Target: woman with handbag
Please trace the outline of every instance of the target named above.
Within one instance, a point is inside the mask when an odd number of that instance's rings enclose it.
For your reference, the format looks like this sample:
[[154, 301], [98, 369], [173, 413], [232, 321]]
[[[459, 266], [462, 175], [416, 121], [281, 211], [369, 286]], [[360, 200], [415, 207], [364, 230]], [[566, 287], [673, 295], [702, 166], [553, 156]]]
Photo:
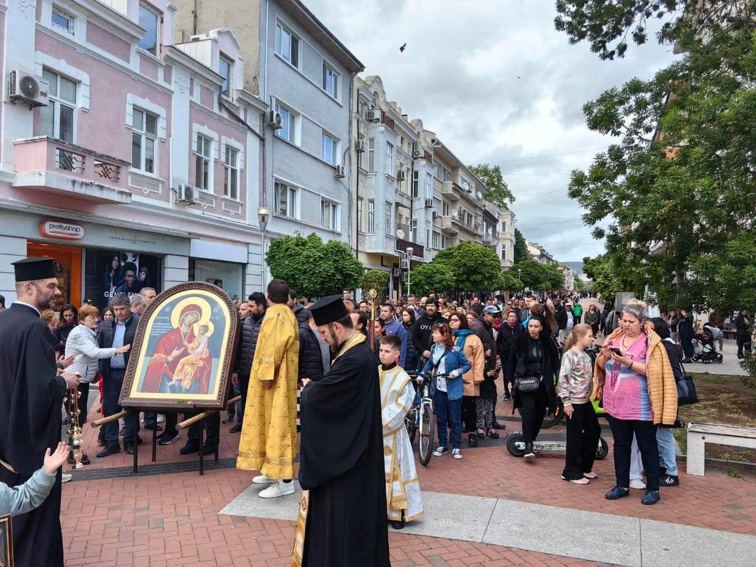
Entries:
[[[486, 434], [485, 423], [480, 423], [481, 412], [478, 407], [484, 400], [480, 398], [480, 384], [484, 381], [485, 359], [484, 347], [480, 338], [471, 330], [466, 316], [454, 311], [449, 318], [449, 326], [456, 341], [456, 347], [462, 350], [471, 365], [471, 369], [463, 375], [464, 392], [463, 401], [463, 414], [466, 410], [464, 404], [469, 404], [471, 417], [467, 430], [471, 432], [468, 438], [468, 445], [472, 447], [477, 446], [478, 439], [484, 439]], [[463, 425], [466, 424], [466, 419], [463, 415]]]
[[641, 500], [641, 504], [652, 505], [659, 501], [659, 458], [656, 437], [656, 425], [674, 425], [677, 412], [677, 398], [675, 381], [666, 351], [658, 334], [654, 332], [652, 324], [646, 325], [645, 303], [635, 302], [626, 304], [623, 310], [620, 325], [605, 341], [596, 362], [593, 399], [601, 400], [613, 433], [616, 486], [604, 496], [610, 500], [615, 500], [629, 495], [630, 453], [634, 433], [639, 447], [646, 476], [646, 491]]
[[544, 332], [545, 322], [544, 317], [534, 313], [529, 319], [526, 333], [517, 337], [509, 361], [509, 375], [514, 376], [513, 410], [518, 409], [522, 419], [522, 432], [526, 446], [524, 458], [528, 463], [535, 459], [533, 444], [540, 431], [547, 407], [552, 411], [557, 407], [555, 388], [555, 378], [558, 374], [560, 364], [559, 355], [550, 334]]
[[433, 325], [431, 334], [434, 344], [431, 349], [430, 356], [422, 371], [422, 376], [429, 376], [432, 372], [431, 394], [437, 419], [439, 445], [432, 455], [441, 456], [449, 452], [448, 437], [448, 423], [451, 422], [451, 436], [452, 454], [455, 459], [461, 459], [461, 408], [464, 389], [462, 375], [471, 369], [470, 363], [460, 349], [454, 346], [454, 338], [447, 323], [437, 323]]

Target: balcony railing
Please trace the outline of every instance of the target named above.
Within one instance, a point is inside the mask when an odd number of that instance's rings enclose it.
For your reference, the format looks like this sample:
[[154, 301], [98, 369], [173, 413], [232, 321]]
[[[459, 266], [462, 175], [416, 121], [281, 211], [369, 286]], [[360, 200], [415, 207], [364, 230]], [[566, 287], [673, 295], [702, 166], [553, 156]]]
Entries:
[[15, 187], [22, 188], [26, 187], [45, 192], [64, 194], [91, 201], [123, 204], [131, 202], [131, 194], [127, 189], [127, 174], [129, 162], [99, 153], [93, 150], [47, 137], [38, 137], [14, 141], [14, 168], [16, 175]]

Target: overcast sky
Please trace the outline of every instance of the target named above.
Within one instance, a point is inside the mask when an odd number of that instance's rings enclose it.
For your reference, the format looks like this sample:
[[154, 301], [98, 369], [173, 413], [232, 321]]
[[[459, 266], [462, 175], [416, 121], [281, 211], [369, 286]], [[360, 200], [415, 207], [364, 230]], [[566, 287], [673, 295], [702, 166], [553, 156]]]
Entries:
[[[500, 165], [517, 201], [511, 206], [517, 217], [517, 226], [527, 239], [540, 243], [560, 261], [574, 261], [603, 252], [603, 242], [594, 240], [581, 219], [581, 207], [566, 195], [571, 170], [589, 166], [595, 153], [612, 141], [586, 129], [581, 106], [607, 89], [622, 84], [635, 75], [645, 80], [672, 61], [671, 49], [652, 42], [641, 48], [631, 47], [625, 60], [602, 62], [585, 43], [570, 45], [565, 34], [554, 30], [554, 0], [304, 0], [309, 9], [366, 65], [365, 75], [380, 74], [389, 99], [397, 102], [410, 119], [419, 118], [466, 164], [488, 163]], [[404, 54], [398, 48], [406, 42]]]

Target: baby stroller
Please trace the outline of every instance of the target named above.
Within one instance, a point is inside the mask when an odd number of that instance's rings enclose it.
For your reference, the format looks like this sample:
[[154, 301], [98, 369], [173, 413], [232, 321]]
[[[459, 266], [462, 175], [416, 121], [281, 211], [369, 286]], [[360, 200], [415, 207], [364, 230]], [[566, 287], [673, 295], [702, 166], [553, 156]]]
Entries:
[[723, 363], [723, 357], [721, 353], [716, 352], [714, 345], [714, 336], [709, 326], [705, 325], [700, 333], [696, 334], [693, 339], [694, 353], [692, 357], [693, 362], [710, 363]]

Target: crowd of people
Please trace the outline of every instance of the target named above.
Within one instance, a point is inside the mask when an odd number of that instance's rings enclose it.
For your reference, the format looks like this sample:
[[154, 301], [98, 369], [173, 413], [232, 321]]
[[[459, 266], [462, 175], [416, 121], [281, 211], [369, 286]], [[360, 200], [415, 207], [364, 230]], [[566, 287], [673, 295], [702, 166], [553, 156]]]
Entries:
[[[657, 504], [661, 487], [679, 485], [672, 428], [678, 423], [675, 381], [683, 376], [681, 364], [690, 358], [688, 340], [696, 334], [692, 318], [684, 311], [649, 319], [645, 304], [633, 299], [619, 309], [591, 301], [584, 312], [579, 296], [567, 293], [449, 297], [431, 295], [381, 303], [355, 302], [350, 291], [311, 303], [301, 300], [284, 281], [273, 279], [265, 290], [236, 303], [240, 320], [230, 382], [241, 401], [228, 409], [224, 419], [231, 434], [240, 433], [237, 467], [259, 473], [252, 480], [262, 498], [276, 498], [294, 493], [295, 476], [305, 491], [301, 508], [309, 520], [298, 522], [294, 565], [318, 557], [317, 565], [361, 560], [370, 548], [372, 564], [388, 562], [387, 521], [397, 528], [423, 515], [422, 498], [404, 418], [417, 399], [418, 385], [429, 379], [439, 433], [434, 456], [462, 460], [463, 440], [471, 447], [499, 437], [497, 378], [503, 377], [502, 399], [521, 415], [525, 462], [536, 462], [536, 442], [546, 414], [562, 407], [566, 417], [566, 453], [562, 479], [583, 486], [598, 476], [593, 467], [600, 430], [597, 413], [605, 413], [613, 433], [616, 485], [604, 496], [611, 501], [627, 496], [631, 488], [644, 488], [642, 504]], [[30, 259], [16, 263], [17, 301], [0, 319], [0, 366], [4, 375], [0, 432], [0, 504], [18, 515], [17, 548], [23, 566], [39, 541], [52, 557], [62, 557], [59, 520], [60, 484], [71, 477], [57, 472], [64, 459], [73, 464], [74, 456], [61, 441], [61, 404], [66, 391], [77, 389], [81, 426], [87, 422], [90, 385], [99, 384], [100, 401], [93, 410], [107, 416], [120, 412], [118, 403], [139, 319], [157, 292], [143, 285], [136, 293], [114, 293], [106, 307], [64, 305], [52, 310], [61, 295], [49, 260]], [[136, 411], [101, 427], [96, 458], [137, 451], [140, 427], [159, 430], [158, 444], [167, 446], [179, 440], [177, 413], [144, 412], [141, 425]], [[199, 423], [190, 428], [180, 454], [213, 454], [219, 449], [221, 412], [205, 417], [205, 439]], [[751, 344], [743, 338], [752, 324], [746, 311], [737, 313], [738, 356], [745, 355]], [[20, 404], [30, 396], [37, 400], [33, 431], [12, 421], [25, 419]], [[28, 499], [7, 491], [26, 483]], [[349, 533], [359, 535], [363, 542], [342, 546]], [[359, 496], [365, 505], [357, 515], [351, 503]], [[365, 486], [383, 486], [365, 500]], [[76, 457], [83, 465], [91, 462], [86, 454]], [[171, 360], [175, 353], [165, 352], [166, 368]], [[297, 443], [298, 416], [301, 420], [301, 438]], [[602, 347], [593, 344], [603, 334]]]

